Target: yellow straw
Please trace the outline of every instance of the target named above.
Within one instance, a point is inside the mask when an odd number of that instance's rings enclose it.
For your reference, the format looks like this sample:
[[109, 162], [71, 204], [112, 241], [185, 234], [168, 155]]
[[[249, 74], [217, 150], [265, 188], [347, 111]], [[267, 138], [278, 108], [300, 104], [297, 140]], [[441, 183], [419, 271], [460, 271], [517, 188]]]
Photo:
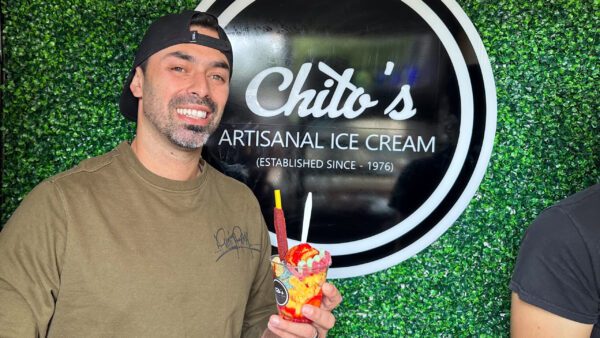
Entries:
[[277, 209], [281, 209], [282, 208], [281, 203], [281, 197], [280, 190], [278, 189], [274, 191], [275, 195], [275, 206]]

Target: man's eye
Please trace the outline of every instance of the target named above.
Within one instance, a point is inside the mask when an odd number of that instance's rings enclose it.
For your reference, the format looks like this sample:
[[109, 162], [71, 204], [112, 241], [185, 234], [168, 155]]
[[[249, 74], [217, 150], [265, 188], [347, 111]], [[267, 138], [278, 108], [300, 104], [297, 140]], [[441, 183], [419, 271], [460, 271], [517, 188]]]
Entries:
[[212, 76], [211, 74], [211, 78], [218, 81], [224, 82], [225, 80], [226, 79], [222, 76], [217, 74], [213, 74]]
[[184, 68], [177, 66], [173, 67], [171, 67], [171, 71], [172, 70], [176, 72], [183, 72], [185, 71]]

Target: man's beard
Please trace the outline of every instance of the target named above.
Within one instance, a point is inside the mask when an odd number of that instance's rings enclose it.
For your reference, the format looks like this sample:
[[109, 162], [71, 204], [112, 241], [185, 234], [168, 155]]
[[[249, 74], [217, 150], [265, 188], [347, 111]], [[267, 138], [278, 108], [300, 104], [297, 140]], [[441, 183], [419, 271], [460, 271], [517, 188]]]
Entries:
[[[218, 120], [216, 114], [218, 107], [216, 103], [208, 96], [202, 98], [192, 95], [180, 96], [175, 97], [169, 101], [167, 112], [163, 122], [154, 112], [147, 112], [145, 109], [145, 115], [156, 128], [162, 134], [173, 144], [184, 150], [192, 151], [203, 147], [212, 133], [217, 128]], [[174, 117], [170, 112], [176, 112], [176, 107], [186, 104], [191, 104], [204, 106], [208, 108], [208, 118], [211, 119], [209, 124], [205, 126], [201, 126], [190, 124], [186, 124], [182, 126], [177, 124]], [[150, 105], [155, 108], [159, 105]]]
[[203, 147], [206, 143], [212, 131], [209, 132], [206, 127], [202, 127], [190, 125], [186, 125], [185, 128], [190, 131], [194, 133], [196, 136], [188, 138], [184, 138], [178, 137], [172, 133], [165, 134], [171, 143], [185, 150], [193, 151]]
[[212, 125], [203, 126], [191, 125], [185, 125], [185, 129], [195, 134], [196, 136], [188, 139], [178, 138], [173, 133], [169, 133], [165, 134], [172, 143], [177, 146], [186, 150], [195, 150], [200, 148], [204, 146], [212, 133], [216, 128], [212, 128]]

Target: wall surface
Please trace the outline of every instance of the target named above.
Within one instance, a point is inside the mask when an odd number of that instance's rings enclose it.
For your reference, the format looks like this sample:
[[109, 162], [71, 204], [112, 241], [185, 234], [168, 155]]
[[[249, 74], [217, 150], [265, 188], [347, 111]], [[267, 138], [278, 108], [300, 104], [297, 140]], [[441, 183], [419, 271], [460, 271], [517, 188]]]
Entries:
[[[330, 334], [334, 337], [459, 336], [509, 336], [509, 292], [507, 287], [523, 231], [542, 209], [576, 191], [600, 181], [599, 54], [600, 1], [594, 0], [577, 1], [567, 0], [526, 1], [508, 0], [459, 0], [460, 4], [479, 32], [489, 55], [497, 86], [498, 108], [497, 136], [488, 171], [476, 195], [462, 216], [438, 241], [416, 256], [390, 269], [363, 277], [334, 281], [344, 294], [344, 302], [336, 311], [338, 324]], [[116, 1], [94, 0], [16, 1], [0, 0], [4, 22], [4, 69], [7, 81], [2, 86], [2, 133], [3, 145], [0, 225], [4, 224], [26, 193], [43, 179], [73, 166], [83, 159], [103, 153], [133, 135], [133, 125], [124, 121], [118, 112], [118, 97], [138, 41], [149, 23], [161, 14], [197, 6], [196, 1]]]

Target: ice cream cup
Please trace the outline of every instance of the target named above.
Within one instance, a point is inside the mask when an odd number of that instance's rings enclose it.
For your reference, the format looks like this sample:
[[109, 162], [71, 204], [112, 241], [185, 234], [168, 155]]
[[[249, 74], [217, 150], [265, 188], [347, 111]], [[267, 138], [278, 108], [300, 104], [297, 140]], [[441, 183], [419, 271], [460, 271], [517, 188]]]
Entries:
[[308, 304], [319, 307], [322, 299], [322, 292], [321, 288], [326, 279], [327, 273], [331, 260], [323, 260], [323, 262], [317, 262], [310, 267], [306, 265], [300, 268], [282, 262], [278, 256], [272, 256], [271, 261], [274, 279], [274, 284], [275, 296], [279, 314], [283, 318], [294, 322], [311, 323], [311, 321], [302, 315], [301, 310], [303, 305]]

